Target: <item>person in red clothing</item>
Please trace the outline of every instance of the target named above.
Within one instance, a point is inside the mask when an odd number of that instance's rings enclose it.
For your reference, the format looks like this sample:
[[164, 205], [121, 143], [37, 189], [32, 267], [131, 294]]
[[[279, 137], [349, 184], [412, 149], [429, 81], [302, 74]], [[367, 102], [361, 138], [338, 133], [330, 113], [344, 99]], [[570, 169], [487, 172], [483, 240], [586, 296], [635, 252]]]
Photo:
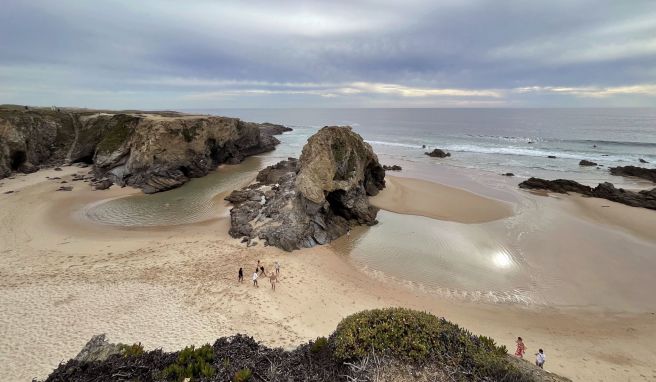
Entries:
[[526, 348], [521, 337], [518, 337], [516, 341], [517, 346], [516, 349], [515, 355], [521, 358], [523, 358]]

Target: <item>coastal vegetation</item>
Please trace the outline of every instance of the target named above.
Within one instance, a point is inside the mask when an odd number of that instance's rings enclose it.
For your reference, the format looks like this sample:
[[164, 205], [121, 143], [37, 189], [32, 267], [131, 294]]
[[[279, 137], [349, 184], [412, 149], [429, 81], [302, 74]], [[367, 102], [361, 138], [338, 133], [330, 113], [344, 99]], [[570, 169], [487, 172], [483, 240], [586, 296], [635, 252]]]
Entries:
[[[256, 342], [253, 338], [240, 335], [220, 338], [211, 346], [207, 344], [198, 348], [190, 346], [178, 352], [165, 353], [160, 350], [139, 353], [140, 345], [120, 346], [104, 343], [104, 347], [121, 349], [104, 359], [71, 360], [61, 364], [45, 381], [108, 381], [120, 376], [121, 380], [158, 381], [236, 381], [416, 381], [506, 381], [510, 382], [553, 381], [568, 381], [562, 378], [538, 369], [526, 362], [514, 360], [508, 355], [505, 347], [496, 345], [492, 339], [474, 334], [442, 318], [423, 312], [400, 308], [387, 308], [360, 312], [345, 318], [328, 338], [320, 337], [293, 350], [273, 349]], [[94, 354], [107, 353], [92, 348]]]

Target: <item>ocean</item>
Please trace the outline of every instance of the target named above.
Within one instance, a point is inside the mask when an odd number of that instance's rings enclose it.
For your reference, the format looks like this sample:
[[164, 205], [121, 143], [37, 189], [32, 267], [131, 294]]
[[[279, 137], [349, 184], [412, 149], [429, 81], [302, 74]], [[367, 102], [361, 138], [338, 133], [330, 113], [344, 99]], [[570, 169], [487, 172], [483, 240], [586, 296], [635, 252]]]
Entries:
[[[512, 173], [521, 178], [536, 176], [548, 178], [568, 178], [592, 185], [605, 181], [628, 187], [641, 188], [644, 184], [609, 175], [607, 168], [612, 166], [633, 165], [652, 167], [656, 164], [656, 108], [624, 108], [604, 109], [582, 108], [542, 109], [277, 109], [216, 109], [180, 110], [188, 112], [237, 117], [247, 121], [280, 123], [296, 129], [277, 150], [276, 157], [298, 156], [307, 138], [320, 128], [327, 125], [349, 125], [369, 142], [385, 164], [408, 163], [436, 163], [457, 168], [471, 168], [493, 173]], [[428, 158], [423, 152], [438, 148], [451, 152], [452, 157], [443, 159]], [[577, 164], [584, 159], [599, 163], [598, 167], [582, 167]], [[647, 160], [649, 164], [640, 164], [639, 159]]]

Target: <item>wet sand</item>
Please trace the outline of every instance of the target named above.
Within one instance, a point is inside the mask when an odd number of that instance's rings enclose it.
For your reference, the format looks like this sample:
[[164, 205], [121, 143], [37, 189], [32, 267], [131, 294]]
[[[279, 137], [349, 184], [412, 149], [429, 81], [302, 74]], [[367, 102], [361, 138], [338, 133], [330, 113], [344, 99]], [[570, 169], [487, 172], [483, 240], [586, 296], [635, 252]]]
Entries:
[[[218, 218], [176, 227], [125, 228], [102, 225], [80, 219], [80, 213], [88, 204], [109, 198], [133, 194], [135, 190], [111, 188], [105, 191], [91, 191], [88, 185], [76, 181], [73, 192], [54, 192], [59, 185], [44, 178], [51, 173], [41, 172], [0, 182], [0, 287], [0, 374], [8, 380], [26, 380], [47, 375], [60, 361], [73, 357], [92, 335], [105, 332], [111, 341], [142, 342], [146, 348], [178, 349], [186, 345], [210, 342], [221, 336], [244, 332], [269, 345], [289, 347], [331, 332], [344, 316], [364, 309], [388, 306], [402, 306], [434, 312], [475, 332], [490, 336], [513, 351], [515, 336], [524, 336], [530, 356], [539, 346], [547, 349], [547, 369], [576, 380], [593, 381], [653, 380], [656, 376], [656, 352], [652, 349], [656, 339], [656, 315], [652, 312], [613, 312], [592, 307], [561, 307], [467, 302], [438, 295], [386, 275], [361, 272], [351, 259], [328, 245], [289, 254], [270, 247], [247, 247], [227, 235], [226, 205]], [[526, 201], [559, 216], [575, 211], [583, 222], [635, 236], [630, 227], [635, 222], [595, 223], [599, 217], [576, 210], [559, 210], [570, 201], [529, 195]], [[243, 267], [248, 277], [259, 258], [269, 270], [277, 259], [282, 267], [276, 292], [272, 291], [265, 279], [260, 279], [260, 288], [253, 287], [247, 279], [242, 285], [236, 282], [238, 267]], [[516, 224], [527, 224], [520, 215], [484, 224], [506, 224], [514, 218]], [[655, 239], [640, 225], [639, 230], [649, 243]], [[83, 170], [65, 167], [57, 176]], [[344, 245], [356, 235], [341, 238], [335, 245]], [[652, 224], [654, 215], [638, 213]], [[568, 259], [553, 259], [566, 268]], [[6, 195], [2, 193], [10, 188], [19, 192]]]
[[375, 197], [370, 198], [370, 202], [375, 206], [386, 210], [402, 214], [422, 216], [440, 220], [444, 220], [465, 223], [482, 223], [505, 218], [512, 215], [512, 208], [510, 204], [481, 196], [471, 192], [419, 179], [402, 178], [386, 175], [386, 187]]

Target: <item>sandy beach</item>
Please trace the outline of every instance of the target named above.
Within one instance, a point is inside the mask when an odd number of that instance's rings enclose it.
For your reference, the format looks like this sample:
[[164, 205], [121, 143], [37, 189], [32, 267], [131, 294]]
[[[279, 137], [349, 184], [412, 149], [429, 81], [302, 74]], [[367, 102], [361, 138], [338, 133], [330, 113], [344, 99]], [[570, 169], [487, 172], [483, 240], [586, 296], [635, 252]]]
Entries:
[[[633, 311], [617, 311], [595, 307], [475, 303], [448, 298], [380, 274], [372, 275], [335, 248], [354, 238], [343, 237], [331, 245], [287, 253], [273, 247], [249, 247], [228, 236], [227, 202], [218, 201], [222, 210], [216, 218], [193, 224], [166, 227], [124, 228], [92, 223], [81, 213], [86, 206], [107, 199], [132, 195], [136, 190], [111, 188], [105, 191], [92, 191], [88, 185], [77, 181], [72, 192], [55, 192], [59, 182], [45, 178], [57, 176], [68, 180], [76, 172], [86, 173], [85, 169], [65, 166], [61, 172], [43, 171], [0, 181], [0, 290], [0, 373], [8, 382], [43, 378], [60, 362], [74, 356], [92, 335], [105, 332], [110, 340], [127, 343], [140, 342], [147, 348], [177, 349], [187, 345], [213, 342], [217, 337], [245, 333], [266, 344], [288, 348], [318, 336], [328, 335], [345, 315], [373, 307], [401, 306], [430, 311], [477, 333], [488, 335], [514, 352], [514, 339], [521, 334], [527, 343], [529, 359], [539, 346], [548, 350], [546, 369], [578, 381], [647, 381], [656, 379], [656, 352], [652, 349], [656, 338], [656, 306], [648, 301]], [[393, 212], [474, 224], [507, 224], [516, 207], [463, 190], [419, 180], [388, 177], [388, 188], [373, 200], [374, 204]], [[545, 216], [566, 216], [597, 232], [618, 231], [649, 249], [655, 245], [656, 213], [597, 200], [563, 196], [543, 197], [522, 193], [525, 203], [536, 207]], [[259, 259], [269, 272], [275, 260], [281, 263], [281, 273], [275, 293], [264, 278], [256, 289], [248, 279]], [[638, 275], [635, 281], [648, 298], [654, 284]], [[653, 272], [653, 262], [646, 254], [641, 264], [645, 272]], [[243, 284], [237, 283], [237, 270], [243, 266], [247, 278]], [[565, 258], [548, 259], [564, 269], [569, 266]]]

